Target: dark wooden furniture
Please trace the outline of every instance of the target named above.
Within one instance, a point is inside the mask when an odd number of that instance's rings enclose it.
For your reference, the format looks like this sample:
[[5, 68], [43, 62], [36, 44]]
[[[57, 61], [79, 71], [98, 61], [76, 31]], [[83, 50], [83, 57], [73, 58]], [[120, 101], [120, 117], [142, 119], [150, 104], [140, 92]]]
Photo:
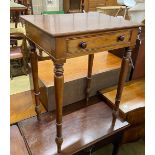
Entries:
[[64, 12], [67, 13], [77, 13], [84, 12], [84, 0], [64, 0], [63, 4], [64, 8], [63, 6], [64, 10]]
[[145, 27], [143, 27], [141, 31], [142, 31], [140, 37], [139, 35], [139, 39], [137, 39], [137, 43], [135, 49], [134, 48], [134, 53], [132, 57], [133, 58], [134, 68], [132, 71], [131, 75], [131, 79], [134, 80], [140, 78], [145, 77]]
[[[17, 63], [14, 61], [18, 61], [19, 62], [19, 66], [20, 66], [23, 73], [27, 75], [28, 69], [27, 70], [28, 54], [26, 40], [25, 35], [22, 33], [11, 33], [10, 36], [10, 46], [11, 44], [10, 51], [10, 74], [12, 79], [13, 75], [12, 72], [14, 64]], [[17, 41], [19, 40], [23, 41], [22, 42], [21, 46], [18, 46]]]
[[14, 125], [10, 127], [10, 154], [13, 155], [29, 155], [28, 151], [25, 144], [22, 136], [17, 126], [15, 125]]
[[28, 15], [32, 14], [32, 0], [16, 0], [18, 3], [23, 5], [27, 7], [26, 14], [30, 14]]
[[117, 0], [84, 0], [84, 7], [86, 12], [91, 11], [96, 11], [97, 6], [98, 7], [109, 6], [114, 6], [118, 5], [117, 2]]
[[15, 21], [15, 28], [17, 28], [19, 21], [19, 16], [22, 15], [27, 14], [27, 7], [23, 5], [20, 4], [20, 6], [16, 3], [10, 2], [10, 13], [11, 21], [12, 19], [14, 23]]
[[36, 101], [36, 111], [38, 120], [41, 120], [40, 113], [40, 108], [39, 93], [40, 95], [38, 80], [38, 68], [37, 59], [36, 46], [38, 46], [44, 50], [51, 58], [54, 63], [54, 82], [55, 88], [56, 110], [56, 136], [57, 150], [59, 154], [61, 151], [61, 146], [63, 142], [62, 129], [62, 106], [63, 102], [64, 80], [64, 70], [63, 66], [68, 58], [76, 57], [84, 55], [89, 55], [87, 80], [86, 97], [88, 101], [90, 91], [91, 71], [92, 70], [93, 54], [99, 52], [107, 50], [111, 50], [121, 48], [125, 48], [125, 53], [122, 62], [116, 98], [116, 106], [113, 112], [113, 125], [115, 121], [118, 114], [119, 105], [123, 88], [128, 71], [128, 67], [130, 60], [132, 49], [135, 45], [138, 32], [139, 25], [133, 23], [125, 20], [101, 14], [101, 13], [93, 12], [95, 13], [86, 13], [54, 15], [47, 16], [39, 15], [22, 16], [21, 18], [25, 21], [26, 34], [30, 44], [31, 48], [31, 61], [33, 80], [35, 97]]
[[[63, 128], [64, 142], [62, 146], [62, 150], [61, 155], [70, 155], [74, 154], [79, 155], [86, 155], [91, 153], [98, 149], [104, 145], [109, 143], [114, 142], [119, 144], [119, 142], [125, 129], [129, 127], [128, 123], [123, 121], [118, 118], [114, 126], [112, 124], [112, 111], [104, 102], [100, 102], [98, 98], [90, 98], [92, 105], [84, 108], [84, 102], [74, 104], [64, 108], [64, 112], [65, 116], [63, 116], [63, 122], [64, 120]], [[20, 129], [31, 151], [31, 154], [35, 154], [40, 155], [44, 154], [57, 155], [57, 147], [54, 138], [56, 133], [55, 124], [55, 115], [48, 114], [44, 114], [42, 117], [42, 121], [38, 122], [36, 117], [31, 118], [18, 123]], [[116, 155], [117, 148], [114, 144], [113, 155]], [[81, 108], [78, 110], [76, 109]]]
[[[122, 99], [119, 107], [120, 115], [121, 118], [129, 122], [131, 125], [129, 129], [125, 131], [122, 141], [122, 143], [124, 143], [134, 141], [144, 137], [145, 133], [145, 80], [143, 79], [137, 79], [139, 80], [134, 80], [126, 83], [122, 96]], [[104, 101], [112, 108], [115, 106], [115, 101], [116, 89], [115, 87], [112, 88], [104, 89], [100, 91], [99, 92]]]

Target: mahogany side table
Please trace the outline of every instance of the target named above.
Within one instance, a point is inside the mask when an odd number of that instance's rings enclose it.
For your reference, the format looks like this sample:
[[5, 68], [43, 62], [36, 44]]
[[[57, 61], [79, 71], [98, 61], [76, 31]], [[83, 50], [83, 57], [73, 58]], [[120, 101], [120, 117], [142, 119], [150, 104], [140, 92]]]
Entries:
[[40, 106], [39, 97], [38, 72], [37, 55], [36, 50], [36, 46], [45, 51], [49, 55], [55, 66], [54, 71], [55, 74], [54, 79], [55, 90], [56, 108], [56, 134], [57, 152], [60, 153], [61, 151], [61, 146], [63, 142], [62, 129], [62, 111], [63, 99], [64, 83], [63, 66], [67, 59], [84, 55], [88, 55], [88, 74], [87, 79], [86, 98], [88, 102], [91, 83], [91, 79], [94, 54], [98, 52], [102, 52], [106, 50], [110, 50], [122, 48], [126, 48], [122, 62], [116, 97], [115, 104], [116, 105], [113, 110], [113, 115], [115, 119], [118, 115], [118, 111], [124, 84], [127, 75], [132, 49], [135, 45], [139, 27], [140, 25], [137, 23], [133, 23], [129, 21], [115, 17], [110, 16], [95, 12], [91, 12], [89, 13], [66, 14], [48, 15], [33, 15], [21, 16], [21, 19], [25, 21], [26, 35], [31, 47], [31, 64], [33, 79], [35, 97], [36, 105], [36, 111], [38, 120], [40, 120]]

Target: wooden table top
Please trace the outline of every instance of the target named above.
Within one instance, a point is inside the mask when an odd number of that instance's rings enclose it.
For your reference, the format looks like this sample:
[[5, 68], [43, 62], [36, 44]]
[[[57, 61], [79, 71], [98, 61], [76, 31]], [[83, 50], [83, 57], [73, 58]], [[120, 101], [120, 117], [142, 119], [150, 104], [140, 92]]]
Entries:
[[121, 30], [127, 28], [132, 28], [141, 26], [137, 23], [134, 23], [130, 21], [125, 20], [121, 18], [114, 17], [97, 12], [90, 12], [89, 13], [85, 13], [65, 14], [45, 15], [31, 15], [21, 16], [21, 19], [33, 25], [39, 29], [50, 35], [54, 37], [59, 36], [66, 36], [70, 35], [91, 33], [107, 31], [116, 30]]
[[[114, 128], [111, 128], [112, 122], [112, 110], [103, 102], [99, 102], [97, 103], [89, 106], [64, 116], [63, 119], [63, 133], [64, 141], [62, 145], [62, 153], [59, 153], [65, 155], [69, 155], [73, 154], [98, 142], [118, 133], [130, 126], [129, 125], [128, 122], [124, 121], [124, 122], [118, 118], [115, 123]], [[21, 129], [24, 136], [25, 137], [32, 154], [43, 155], [48, 154], [53, 155], [57, 154], [56, 152], [55, 135], [56, 133], [54, 116], [49, 115], [51, 114], [41, 115], [42, 121], [40, 122], [37, 121], [36, 117], [29, 119], [23, 121], [18, 124], [20, 129]]]

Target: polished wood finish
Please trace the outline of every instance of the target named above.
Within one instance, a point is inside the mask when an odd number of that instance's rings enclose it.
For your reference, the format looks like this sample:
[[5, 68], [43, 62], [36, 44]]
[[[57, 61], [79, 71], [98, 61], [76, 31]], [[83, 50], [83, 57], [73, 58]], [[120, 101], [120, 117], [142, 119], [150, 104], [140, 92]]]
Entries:
[[[22, 70], [23, 73], [27, 75], [28, 71], [28, 53], [27, 55], [28, 51], [27, 46], [26, 39], [25, 35], [23, 33], [13, 32], [14, 33], [10, 33], [10, 47], [11, 45], [10, 49], [10, 72], [11, 78], [13, 78], [12, 71], [13, 73], [12, 69], [13, 71], [13, 64], [12, 66], [11, 62], [15, 60], [16, 62], [17, 60], [20, 61], [21, 66], [20, 64], [20, 66]], [[21, 41], [21, 46], [17, 46], [17, 41]]]
[[[10, 96], [10, 124], [13, 124], [23, 120], [31, 117], [36, 116], [36, 113], [34, 109], [35, 109], [35, 99], [33, 91], [25, 91], [27, 92], [18, 93]], [[41, 113], [47, 112], [46, 111], [42, 104], [41, 107]]]
[[[143, 79], [139, 79], [137, 80], [128, 82], [125, 86], [123, 92], [121, 102], [119, 107], [120, 115], [124, 120], [127, 120], [130, 124], [131, 122], [131, 127], [127, 130], [125, 131], [122, 142], [123, 143], [134, 141], [140, 138], [143, 138], [145, 134], [145, 91], [145, 80]], [[114, 88], [110, 88], [106, 90], [101, 90], [100, 93], [102, 96], [102, 97], [106, 102], [109, 106], [113, 108], [115, 103], [116, 90], [117, 90], [115, 86]]]
[[[104, 51], [108, 49], [114, 49], [121, 48], [125, 46], [129, 46], [130, 45], [132, 41], [136, 41], [135, 40], [131, 40], [131, 34], [134, 33], [131, 29], [127, 30], [123, 30], [121, 31], [101, 33], [97, 35], [89, 35], [81, 37], [76, 37], [72, 39], [67, 40], [67, 49], [66, 53], [68, 58], [72, 57], [79, 56], [87, 54], [95, 53], [100, 51]], [[85, 45], [86, 47], [84, 48], [80, 47], [81, 43], [85, 43], [87, 45]]]
[[[68, 155], [78, 153], [82, 150], [86, 149], [87, 148], [91, 148], [91, 146], [103, 140], [103, 141], [109, 137], [114, 136], [111, 140], [111, 143], [116, 137], [117, 133], [121, 132], [126, 129], [129, 125], [127, 122], [123, 122], [118, 118], [114, 127], [115, 128], [111, 128], [112, 118], [112, 112], [110, 108], [103, 102], [99, 102], [97, 103], [66, 115], [63, 118], [63, 129], [64, 141], [62, 145], [62, 152], [59, 154]], [[55, 120], [52, 119], [54, 119], [51, 115], [47, 114], [42, 116], [42, 121], [38, 122], [36, 118], [33, 117], [33, 118], [23, 121], [19, 123], [19, 126], [23, 133], [25, 138], [27, 141], [29, 147], [30, 147], [32, 154], [42, 155], [43, 154], [47, 153], [52, 155], [57, 154], [57, 149], [55, 144], [54, 137], [56, 133], [55, 126]]]
[[11, 4], [14, 2], [11, 2], [10, 11], [11, 17], [12, 15], [13, 20], [15, 23], [15, 27], [16, 29], [19, 22], [19, 16], [22, 14], [27, 14], [27, 7], [23, 5], [21, 6], [17, 6], [15, 5], [16, 3], [13, 5]]
[[17, 126], [15, 125], [14, 125], [10, 127], [10, 155], [29, 155], [29, 154], [24, 141], [22, 136]]
[[[37, 46], [49, 54], [55, 65], [55, 84], [57, 88], [55, 93], [57, 110], [57, 117], [56, 122], [58, 126], [62, 119], [61, 116], [63, 97], [63, 77], [62, 66], [66, 61], [67, 58], [76, 57], [83, 55], [93, 54], [97, 52], [100, 52], [104, 50], [110, 50], [119, 48], [135, 46], [138, 30], [139, 24], [130, 22], [120, 18], [117, 18], [105, 15], [101, 13], [93, 12], [95, 13], [87, 13], [69, 14], [49, 15], [45, 16], [43, 15], [39, 15], [31, 16], [33, 15], [25, 16], [20, 17], [25, 21], [26, 32], [27, 38], [33, 42]], [[107, 36], [107, 33], [111, 33], [108, 38], [109, 42], [106, 47], [100, 46], [102, 44], [98, 44], [93, 46], [88, 41], [88, 47], [90, 46], [90, 48], [85, 48], [80, 52], [77, 51], [77, 48], [69, 55], [68, 45], [71, 45], [70, 42], [75, 41], [77, 47], [81, 43], [80, 39], [85, 40], [90, 39], [91, 43], [95, 38], [95, 36], [101, 37], [100, 41], [103, 41], [102, 37]], [[123, 42], [120, 44], [115, 44], [115, 39], [109, 39], [114, 37], [119, 31], [123, 31], [123, 34], [131, 30], [129, 38], [130, 38], [129, 42]], [[60, 142], [62, 142], [61, 126], [58, 128], [57, 126], [57, 136], [61, 139]], [[34, 59], [34, 64], [37, 71], [37, 59]], [[123, 87], [123, 80], [118, 84], [120, 84], [119, 88], [122, 89]], [[58, 153], [61, 149], [60, 147], [60, 143], [58, 143]], [[38, 81], [37, 74], [33, 81]], [[117, 94], [121, 95], [121, 91], [119, 89]], [[33, 74], [39, 72], [33, 70]], [[36, 101], [37, 106], [39, 104], [38, 99]], [[124, 79], [125, 74], [122, 72], [124, 75], [124, 77], [119, 79]], [[38, 114], [39, 119], [39, 113], [37, 110]], [[127, 68], [125, 67], [123, 70]]]

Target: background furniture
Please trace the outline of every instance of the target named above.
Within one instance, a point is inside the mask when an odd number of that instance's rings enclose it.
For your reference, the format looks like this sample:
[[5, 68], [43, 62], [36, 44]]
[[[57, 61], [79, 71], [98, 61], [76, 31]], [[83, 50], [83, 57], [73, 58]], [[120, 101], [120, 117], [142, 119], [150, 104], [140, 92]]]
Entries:
[[103, 7], [98, 7], [96, 8], [98, 12], [101, 12], [108, 15], [117, 17], [118, 16], [123, 16], [124, 18], [125, 19], [126, 19], [127, 11], [127, 7], [125, 6], [105, 6]]
[[84, 10], [84, 0], [64, 0], [63, 4], [64, 8], [63, 6], [64, 10], [64, 12], [67, 13], [74, 13], [83, 12]]
[[22, 13], [22, 15], [27, 14], [27, 7], [23, 5], [16, 3], [12, 1], [10, 1], [10, 15], [11, 21], [15, 22], [15, 28], [17, 28], [17, 24], [19, 23], [19, 17]]
[[[10, 34], [10, 45], [11, 43], [10, 52], [10, 71], [11, 79], [14, 75], [15, 76], [13, 72], [13, 68], [20, 67], [22, 72], [27, 75], [27, 71], [28, 57], [28, 53], [27, 48], [25, 35], [22, 33], [14, 33]], [[18, 46], [18, 41], [21, 40], [22, 40], [22, 42], [21, 46]]]
[[[45, 53], [42, 49], [38, 48], [39, 52], [38, 53], [38, 60], [42, 61], [43, 60], [47, 60], [51, 58], [47, 55]], [[41, 14], [45, 15], [56, 14], [64, 14], [64, 11], [43, 11]], [[45, 55], [46, 55], [46, 56], [45, 57]]]
[[109, 6], [114, 6], [118, 5], [117, 2], [117, 0], [85, 0], [84, 2], [84, 6], [86, 7], [84, 7], [86, 12], [91, 11], [96, 11], [97, 6], [98, 7]]

